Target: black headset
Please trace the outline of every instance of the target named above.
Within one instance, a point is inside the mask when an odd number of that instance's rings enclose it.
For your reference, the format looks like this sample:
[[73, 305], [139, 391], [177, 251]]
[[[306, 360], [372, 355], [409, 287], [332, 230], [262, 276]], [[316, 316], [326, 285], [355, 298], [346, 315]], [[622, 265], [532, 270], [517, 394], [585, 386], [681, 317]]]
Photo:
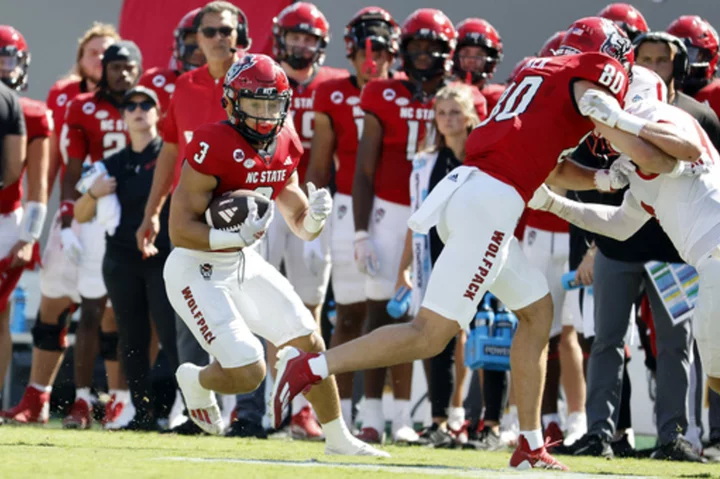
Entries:
[[666, 32], [658, 31], [660, 32], [648, 32], [640, 35], [633, 41], [635, 56], [637, 57], [640, 46], [646, 41], [667, 43], [669, 45], [671, 44], [676, 46], [676, 51], [673, 63], [673, 77], [676, 83], [676, 88], [680, 87], [689, 71], [689, 59], [686, 45], [677, 37]]
[[[253, 42], [249, 36], [247, 15], [238, 7], [234, 7], [237, 9], [232, 13], [237, 13], [237, 24], [236, 28], [237, 34], [237, 41], [236, 46], [244, 50], [248, 50]], [[199, 29], [203, 15], [202, 10], [193, 20], [193, 29], [200, 34]]]

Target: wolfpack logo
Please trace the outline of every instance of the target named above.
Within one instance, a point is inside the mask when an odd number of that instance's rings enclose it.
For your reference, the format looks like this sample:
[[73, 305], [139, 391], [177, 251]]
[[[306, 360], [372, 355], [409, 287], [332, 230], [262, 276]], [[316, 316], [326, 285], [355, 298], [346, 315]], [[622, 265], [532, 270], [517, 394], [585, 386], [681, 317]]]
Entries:
[[109, 114], [106, 110], [99, 110], [101, 111], [97, 111], [95, 115], [95, 118], [101, 120], [106, 118], [110, 115]]
[[331, 95], [330, 97], [331, 101], [335, 104], [339, 104], [343, 102], [344, 97], [343, 93], [339, 91], [334, 91]]
[[624, 37], [619, 33], [618, 29], [612, 21], [604, 19], [603, 24], [603, 31], [606, 33], [607, 37], [600, 49], [600, 51], [616, 59], [622, 59], [632, 48], [632, 44], [628, 38]]
[[382, 94], [383, 98], [387, 101], [391, 101], [395, 99], [396, 97], [396, 93], [393, 89], [389, 88], [386, 88], [383, 92]]
[[160, 88], [165, 85], [166, 81], [166, 79], [163, 75], [159, 74], [152, 78], [152, 83], [155, 87]]
[[239, 148], [233, 151], [233, 157], [235, 161], [239, 163], [245, 159], [245, 154], [243, 150]]
[[56, 100], [57, 105], [61, 107], [67, 102], [68, 96], [66, 93], [63, 93], [59, 95]]
[[347, 206], [345, 205], [341, 205], [338, 209], [338, 219], [342, 219], [346, 214], [348, 210]]
[[243, 165], [246, 169], [250, 169], [254, 167], [255, 165], [256, 164], [254, 159], [247, 159], [243, 164]]
[[91, 102], [87, 102], [82, 106], [82, 110], [85, 114], [90, 115], [95, 112], [96, 108], [95, 104]]
[[234, 63], [226, 75], [225, 83], [230, 83], [234, 80], [243, 72], [248, 70], [253, 67], [256, 63], [254, 55], [246, 55], [239, 61]]
[[374, 217], [375, 215], [375, 222], [378, 223], [384, 218], [386, 212], [385, 211], [383, 208], [377, 208], [379, 209], [375, 210]]
[[199, 270], [202, 277], [206, 280], [210, 280], [212, 275], [213, 269], [213, 265], [208, 263], [204, 263], [204, 264], [199, 265]]

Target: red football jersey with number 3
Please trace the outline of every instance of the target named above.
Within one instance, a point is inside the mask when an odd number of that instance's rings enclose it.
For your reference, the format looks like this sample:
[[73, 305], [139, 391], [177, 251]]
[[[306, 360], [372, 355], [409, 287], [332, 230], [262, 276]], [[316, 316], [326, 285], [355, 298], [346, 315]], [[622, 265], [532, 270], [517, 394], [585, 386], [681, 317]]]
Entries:
[[556, 57], [540, 58], [530, 61], [507, 88], [488, 119], [472, 132], [466, 144], [466, 165], [475, 166], [492, 176], [516, 188], [527, 202], [563, 157], [575, 148], [578, 144], [594, 127], [593, 122], [579, 113], [574, 97], [572, 86], [575, 80], [586, 80], [607, 88], [622, 105], [629, 81], [627, 74], [622, 65], [614, 59], [598, 52]]
[[245, 138], [232, 126], [226, 122], [202, 125], [194, 132], [192, 140], [185, 148], [185, 159], [193, 169], [205, 175], [213, 176], [219, 181], [214, 196], [219, 196], [225, 192], [243, 189], [255, 191], [271, 199], [275, 199], [285, 186], [297, 167], [303, 152], [299, 138], [292, 127], [286, 126], [281, 130], [274, 143], [268, 150], [259, 152], [249, 144]]

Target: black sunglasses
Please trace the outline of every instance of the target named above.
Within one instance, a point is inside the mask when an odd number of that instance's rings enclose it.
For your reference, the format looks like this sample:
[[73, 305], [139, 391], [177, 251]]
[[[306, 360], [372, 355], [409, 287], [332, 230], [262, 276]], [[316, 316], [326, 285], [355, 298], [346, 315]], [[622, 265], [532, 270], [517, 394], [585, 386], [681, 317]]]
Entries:
[[124, 109], [129, 112], [133, 112], [139, 106], [143, 111], [147, 112], [155, 106], [154, 101], [146, 100], [141, 102], [128, 102], [124, 104]]
[[206, 38], [211, 39], [216, 36], [218, 32], [224, 37], [229, 37], [232, 33], [234, 29], [228, 26], [223, 26], [218, 28], [214, 27], [203, 27], [200, 31]]

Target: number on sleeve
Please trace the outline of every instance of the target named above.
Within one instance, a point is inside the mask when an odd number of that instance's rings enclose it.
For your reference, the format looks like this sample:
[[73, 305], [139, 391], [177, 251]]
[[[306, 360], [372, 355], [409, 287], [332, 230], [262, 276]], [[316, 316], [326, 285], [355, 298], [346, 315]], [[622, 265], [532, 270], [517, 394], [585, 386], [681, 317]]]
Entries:
[[257, 187], [254, 191], [258, 193], [269, 199], [272, 199], [273, 191], [273, 187], [268, 186], [264, 186], [262, 187]]
[[604, 66], [603, 71], [598, 81], [599, 84], [606, 87], [614, 94], [617, 94], [623, 89], [625, 77], [624, 72], [617, 70], [614, 65], [609, 63]]
[[200, 151], [193, 156], [194, 161], [199, 164], [201, 164], [204, 160], [206, 156], [209, 149], [209, 144], [203, 141], [200, 141], [199, 143], [200, 149]]
[[499, 122], [511, 119], [525, 112], [536, 95], [544, 80], [542, 76], [527, 76], [518, 84], [512, 83], [506, 90], [487, 119], [480, 123], [479, 127], [494, 120]]
[[103, 158], [106, 158], [119, 151], [125, 148], [127, 142], [126, 137], [124, 133], [116, 132], [109, 132], [104, 134], [103, 139]]

